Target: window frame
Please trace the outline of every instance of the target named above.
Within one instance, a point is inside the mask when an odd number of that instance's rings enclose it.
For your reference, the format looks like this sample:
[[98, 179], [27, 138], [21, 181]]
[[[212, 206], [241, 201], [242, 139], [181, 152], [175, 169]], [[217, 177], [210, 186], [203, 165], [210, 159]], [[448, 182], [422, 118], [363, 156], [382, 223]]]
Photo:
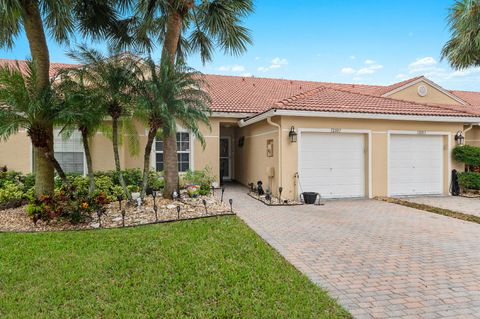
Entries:
[[[83, 142], [81, 139], [81, 135], [80, 131], [76, 130], [80, 135], [81, 149], [82, 156], [83, 162], [83, 171], [81, 174], [84, 176], [88, 175], [87, 174], [87, 168], [85, 151], [84, 147]], [[53, 131], [54, 136], [54, 140], [57, 137], [61, 139], [63, 143], [64, 142], [69, 140], [70, 139], [64, 140], [63, 138], [60, 134], [61, 129], [59, 128], [54, 128], [54, 133]], [[57, 143], [54, 143], [54, 154], [57, 153], [64, 153], [55, 151], [55, 144]], [[32, 160], [33, 158], [33, 148], [32, 150]], [[34, 167], [32, 167], [32, 172], [34, 169]], [[81, 153], [79, 152], [72, 152], [75, 153]], [[61, 165], [60, 161], [59, 164]], [[63, 166], [62, 169], [64, 169]]]
[[[194, 169], [194, 150], [195, 136], [189, 131], [182, 128], [177, 127], [176, 133], [187, 133], [189, 137], [189, 151], [179, 151], [177, 147], [177, 157], [178, 155], [179, 154], [189, 154], [189, 170], [193, 171]], [[153, 144], [151, 155], [150, 165], [153, 170], [157, 172], [157, 167], [156, 154], [158, 153], [162, 153], [163, 155], [163, 150], [161, 151], [157, 151], [156, 146], [157, 138], [155, 138]], [[187, 172], [185, 171], [179, 171], [179, 174], [184, 174]], [[145, 131], [145, 132], [147, 136], [147, 131]], [[177, 142], [178, 144], [178, 139]]]

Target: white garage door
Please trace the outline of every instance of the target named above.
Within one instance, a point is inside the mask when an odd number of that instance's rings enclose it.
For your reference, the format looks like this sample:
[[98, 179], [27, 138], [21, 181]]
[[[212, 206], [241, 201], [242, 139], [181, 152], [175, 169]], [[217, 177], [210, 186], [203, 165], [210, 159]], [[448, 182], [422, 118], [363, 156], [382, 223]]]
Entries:
[[365, 137], [361, 134], [340, 134], [309, 132], [302, 132], [300, 144], [299, 173], [300, 185], [303, 191], [314, 192], [319, 192], [323, 198], [365, 197]]
[[393, 196], [412, 195], [439, 194], [443, 193], [443, 136], [415, 135], [390, 135], [389, 173], [389, 194]]

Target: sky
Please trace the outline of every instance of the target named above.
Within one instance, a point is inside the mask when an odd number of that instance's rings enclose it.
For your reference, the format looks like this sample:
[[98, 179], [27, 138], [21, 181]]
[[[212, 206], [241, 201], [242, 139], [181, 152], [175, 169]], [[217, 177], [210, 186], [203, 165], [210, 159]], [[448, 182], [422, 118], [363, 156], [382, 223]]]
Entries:
[[[440, 61], [441, 48], [450, 37], [447, 22], [448, 9], [453, 4], [454, 0], [405, 0], [401, 1], [371, 0], [299, 0], [293, 1], [281, 0], [255, 0], [255, 12], [244, 20], [244, 25], [249, 28], [254, 42], [243, 55], [238, 57], [225, 55], [220, 51], [216, 52], [213, 62], [203, 66], [198, 56], [189, 56], [188, 63], [203, 73], [308, 80], [347, 83], [357, 83], [386, 85], [420, 75], [424, 75], [447, 89], [455, 89], [480, 91], [480, 68], [455, 71], [450, 68], [447, 61]], [[20, 36], [13, 50], [0, 49], [0, 57], [5, 58], [24, 59], [30, 56], [26, 37]], [[51, 62], [72, 62], [65, 54], [69, 47], [49, 41]], [[83, 39], [77, 37], [76, 42], [82, 43]], [[103, 44], [95, 44], [98, 48], [104, 48]]]

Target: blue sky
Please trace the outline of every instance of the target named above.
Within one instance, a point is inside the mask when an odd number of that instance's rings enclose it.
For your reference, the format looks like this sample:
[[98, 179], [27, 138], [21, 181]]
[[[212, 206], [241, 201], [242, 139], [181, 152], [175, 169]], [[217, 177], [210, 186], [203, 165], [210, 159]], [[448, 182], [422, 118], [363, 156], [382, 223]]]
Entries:
[[[446, 61], [440, 62], [440, 50], [449, 37], [446, 20], [448, 9], [452, 4], [453, 0], [406, 0], [402, 1], [352, 0], [348, 1], [314, 0], [280, 1], [276, 0], [257, 0], [255, 13], [245, 20], [245, 25], [251, 29], [254, 42], [246, 54], [239, 57], [225, 56], [220, 52], [216, 52], [213, 63], [203, 66], [197, 56], [190, 56], [188, 64], [206, 73], [312, 80], [349, 83], [388, 84], [423, 74], [448, 89], [480, 90], [480, 69], [456, 71], [451, 69]], [[0, 50], [0, 57], [24, 59], [30, 55], [26, 38], [20, 37], [14, 50]], [[64, 55], [67, 47], [57, 45], [50, 41], [51, 60], [57, 62], [70, 62], [69, 58]]]

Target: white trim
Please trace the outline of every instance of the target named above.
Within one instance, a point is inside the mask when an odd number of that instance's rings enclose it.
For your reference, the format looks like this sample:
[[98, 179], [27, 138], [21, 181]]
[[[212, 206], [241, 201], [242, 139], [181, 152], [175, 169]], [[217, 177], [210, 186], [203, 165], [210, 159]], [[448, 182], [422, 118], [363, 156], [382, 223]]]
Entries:
[[[366, 190], [365, 194], [368, 194], [368, 198], [373, 198], [372, 185], [372, 131], [370, 130], [351, 129], [335, 128], [339, 131], [333, 132], [336, 134], [364, 134], [368, 136], [368, 152], [367, 156], [368, 166], [368, 176], [364, 171], [364, 175], [368, 180], [368, 190]], [[302, 132], [332, 133], [332, 128], [298, 128], [298, 137], [297, 142], [298, 146], [297, 153], [297, 174], [301, 169], [300, 165], [301, 163], [301, 148]], [[297, 183], [297, 194], [300, 194], [300, 183]]]
[[[196, 139], [194, 135], [189, 131], [177, 125], [177, 131], [174, 133], [188, 133], [189, 135], [190, 148], [189, 152], [189, 169], [193, 171], [195, 170], [194, 159], [194, 154], [195, 146], [194, 146]], [[150, 159], [150, 168], [155, 171], [156, 171], [156, 137], [155, 137], [153, 142]], [[179, 174], [185, 173], [183, 172], [179, 172]], [[188, 152], [181, 152], [183, 153], [187, 153]], [[178, 155], [178, 151], [177, 149], [177, 153]]]
[[[387, 196], [391, 196], [390, 189], [390, 182], [389, 178], [390, 170], [390, 153], [391, 135], [410, 135], [421, 136], [425, 135], [438, 136], [447, 136], [447, 158], [448, 156], [447, 164], [448, 184], [446, 185], [448, 189], [451, 182], [451, 173], [450, 175], [452, 165], [451, 152], [452, 152], [451, 141], [451, 132], [441, 131], [421, 131], [421, 135], [419, 131], [403, 130], [388, 130], [387, 133]], [[445, 179], [445, 168], [443, 167], [442, 170], [442, 178], [443, 184]], [[445, 185], [442, 185], [442, 194], [444, 193]], [[443, 162], [443, 166], [446, 165]], [[443, 148], [444, 151], [445, 144]]]
[[451, 98], [463, 105], [469, 105], [469, 104], [460, 98], [453, 94], [449, 92], [437, 84], [423, 76], [418, 79], [411, 82], [407, 83], [400, 87], [394, 89], [382, 95], [383, 97], [387, 97], [405, 89], [421, 82], [424, 82], [428, 84], [441, 92]]
[[372, 113], [359, 113], [337, 112], [309, 111], [284, 110], [273, 109], [248, 119], [243, 119], [238, 122], [239, 127], [244, 127], [264, 120], [269, 117], [276, 116], [288, 116], [311, 117], [340, 118], [367, 119], [399, 120], [410, 121], [443, 122], [464, 123], [480, 123], [480, 117], [466, 117], [444, 116], [429, 116], [407, 115], [382, 114]]
[[[233, 165], [232, 164], [233, 160], [232, 155], [232, 140], [231, 136], [222, 136], [219, 138], [219, 142], [223, 139], [228, 140], [228, 150], [229, 170], [228, 175], [226, 178], [224, 175], [225, 180], [230, 181], [233, 179], [232, 168]], [[219, 157], [219, 161], [220, 161], [222, 157], [220, 155]]]

